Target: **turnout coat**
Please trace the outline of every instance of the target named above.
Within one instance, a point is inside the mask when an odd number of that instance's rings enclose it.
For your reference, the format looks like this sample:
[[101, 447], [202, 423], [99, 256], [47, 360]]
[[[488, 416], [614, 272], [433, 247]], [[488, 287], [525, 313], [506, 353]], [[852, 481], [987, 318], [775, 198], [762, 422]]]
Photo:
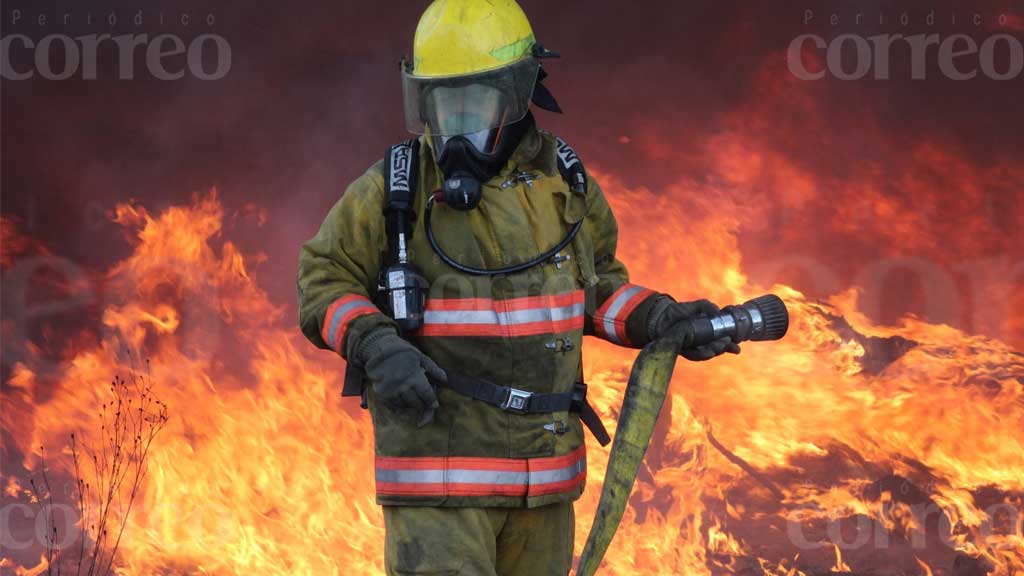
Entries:
[[[626, 268], [616, 257], [617, 223], [599, 185], [589, 177], [586, 195], [572, 192], [557, 170], [557, 138], [531, 127], [501, 172], [483, 185], [483, 200], [476, 209], [463, 213], [438, 204], [432, 211], [432, 227], [442, 250], [467, 266], [494, 268], [525, 261], [555, 246], [582, 217], [585, 223], [569, 246], [550, 261], [518, 273], [495, 277], [469, 276], [446, 265], [431, 249], [423, 224], [426, 199], [443, 181], [428, 137], [420, 137], [415, 229], [408, 243], [410, 259], [430, 282], [423, 327], [408, 339], [445, 369], [534, 393], [569, 393], [580, 379], [583, 335], [593, 335], [625, 346], [640, 347], [647, 343], [647, 316], [657, 293], [629, 282]], [[584, 431], [577, 413], [515, 414], [440, 386], [437, 391], [440, 406], [432, 423], [420, 428], [376, 401], [371, 382], [365, 382], [375, 438], [375, 490], [380, 505], [531, 507], [577, 499], [583, 490], [586, 476]], [[328, 213], [317, 234], [301, 247], [298, 278], [299, 321], [304, 335], [317, 346], [347, 356], [364, 333], [382, 324], [395, 323], [373, 304], [379, 272], [384, 267], [388, 241], [383, 214], [386, 198], [382, 159], [352, 183]]]

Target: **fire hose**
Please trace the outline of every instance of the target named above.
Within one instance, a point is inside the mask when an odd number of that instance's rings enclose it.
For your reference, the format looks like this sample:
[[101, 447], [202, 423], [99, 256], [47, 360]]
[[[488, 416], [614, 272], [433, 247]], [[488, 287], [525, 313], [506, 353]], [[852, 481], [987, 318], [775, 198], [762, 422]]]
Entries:
[[781, 339], [788, 329], [789, 317], [784, 303], [779, 297], [769, 294], [748, 301], [741, 305], [724, 307], [718, 316], [697, 318], [677, 323], [668, 334], [646, 345], [634, 362], [626, 388], [597, 511], [576, 572], [577, 576], [593, 576], [600, 564], [621, 520], [641, 462], [649, 445], [655, 424], [664, 402], [677, 358], [682, 350], [702, 345], [728, 335], [734, 342], [776, 340]]

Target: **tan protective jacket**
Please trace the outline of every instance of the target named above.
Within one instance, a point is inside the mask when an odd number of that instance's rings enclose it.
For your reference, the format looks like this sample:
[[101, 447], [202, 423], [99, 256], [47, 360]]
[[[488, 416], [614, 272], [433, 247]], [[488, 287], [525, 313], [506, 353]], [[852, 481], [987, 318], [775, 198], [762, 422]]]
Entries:
[[[581, 376], [582, 335], [593, 335], [630, 347], [641, 347], [647, 342], [647, 317], [655, 292], [629, 283], [625, 267], [616, 257], [617, 225], [598, 183], [589, 178], [586, 197], [571, 192], [556, 168], [556, 137], [532, 128], [497, 177], [484, 184], [482, 203], [470, 212], [459, 212], [438, 204], [432, 212], [432, 226], [441, 248], [463, 265], [496, 268], [528, 260], [556, 245], [580, 218], [587, 218], [580, 232], [556, 260], [515, 274], [495, 278], [465, 275], [449, 267], [433, 253], [423, 225], [425, 197], [442, 186], [442, 178], [427, 137], [421, 137], [415, 230], [409, 243], [410, 258], [430, 282], [424, 327], [409, 339], [444, 369], [535, 393], [566, 393]], [[368, 402], [375, 432], [377, 501], [382, 504], [527, 507], [577, 499], [584, 488], [586, 465], [583, 428], [576, 413], [515, 414], [439, 387], [439, 408], [432, 423], [419, 429], [378, 402], [368, 382]], [[304, 334], [317, 346], [347, 356], [362, 336], [377, 325], [394, 322], [373, 305], [374, 294], [388, 246], [383, 213], [386, 198], [381, 160], [351, 184], [327, 215], [317, 235], [302, 246], [298, 279], [299, 321]], [[534, 179], [515, 177], [528, 172]]]

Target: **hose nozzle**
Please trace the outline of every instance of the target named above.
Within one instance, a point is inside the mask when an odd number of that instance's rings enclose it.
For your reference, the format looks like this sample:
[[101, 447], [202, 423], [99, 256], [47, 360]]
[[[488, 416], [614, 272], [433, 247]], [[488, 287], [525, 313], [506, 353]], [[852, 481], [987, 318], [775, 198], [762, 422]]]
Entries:
[[768, 294], [749, 300], [741, 305], [735, 306], [728, 306], [722, 310], [723, 314], [718, 317], [724, 320], [721, 330], [727, 330], [728, 319], [732, 319], [734, 327], [729, 335], [737, 342], [747, 340], [757, 341], [776, 340], [781, 339], [787, 332], [789, 324], [789, 317], [787, 308], [781, 298], [773, 294]]
[[788, 330], [789, 316], [784, 302], [777, 295], [767, 294], [750, 300], [740, 305], [725, 306], [717, 316], [692, 318], [690, 322], [693, 329], [693, 338], [689, 346], [696, 347], [724, 337], [729, 337], [735, 342], [777, 340], [782, 338]]

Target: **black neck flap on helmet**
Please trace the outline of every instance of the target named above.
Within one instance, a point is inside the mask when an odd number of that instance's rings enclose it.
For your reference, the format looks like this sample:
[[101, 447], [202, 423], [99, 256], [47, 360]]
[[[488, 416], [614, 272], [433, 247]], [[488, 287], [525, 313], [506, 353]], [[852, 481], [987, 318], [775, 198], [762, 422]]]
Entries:
[[[537, 77], [531, 100], [533, 104], [544, 110], [556, 113], [562, 113], [562, 110], [551, 92], [542, 82], [549, 75], [541, 64]], [[560, 54], [545, 48], [539, 43], [535, 43], [532, 49], [533, 57], [539, 61], [548, 58], [559, 58]]]

